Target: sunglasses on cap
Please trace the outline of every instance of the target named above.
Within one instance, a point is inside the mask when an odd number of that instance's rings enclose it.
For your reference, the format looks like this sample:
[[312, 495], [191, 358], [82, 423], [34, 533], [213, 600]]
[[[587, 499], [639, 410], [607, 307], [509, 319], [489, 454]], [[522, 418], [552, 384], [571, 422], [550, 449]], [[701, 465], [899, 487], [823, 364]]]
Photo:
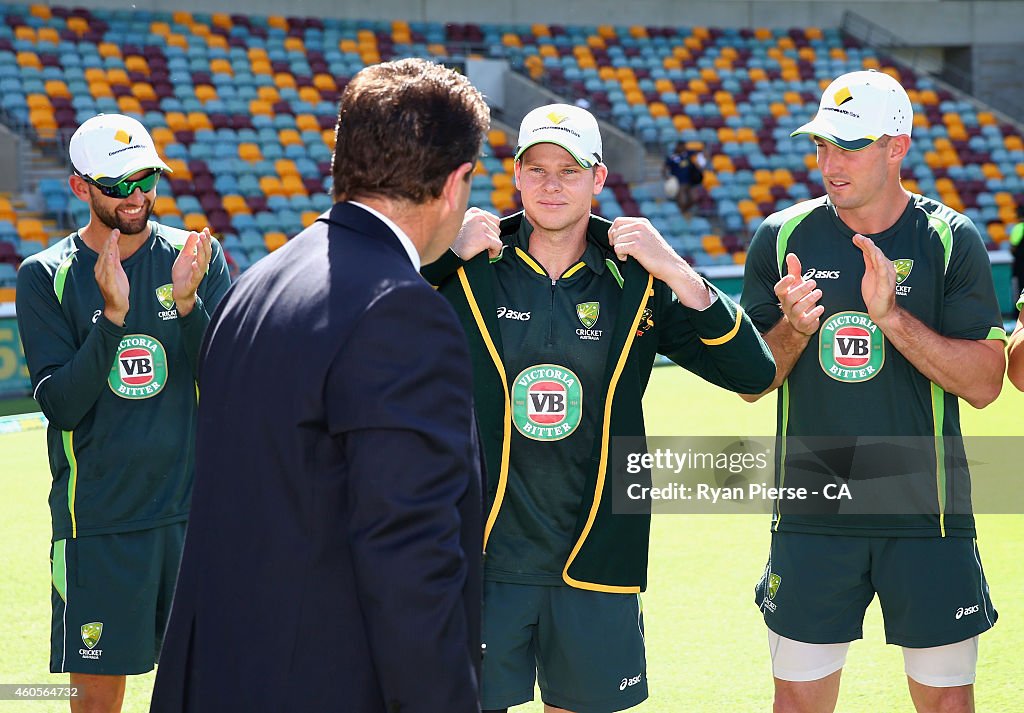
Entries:
[[137, 188], [146, 193], [154, 189], [158, 183], [161, 175], [161, 171], [155, 169], [153, 172], [136, 181], [123, 180], [111, 186], [104, 185], [76, 171], [86, 182], [96, 187], [105, 196], [118, 199], [123, 199], [129, 197]]

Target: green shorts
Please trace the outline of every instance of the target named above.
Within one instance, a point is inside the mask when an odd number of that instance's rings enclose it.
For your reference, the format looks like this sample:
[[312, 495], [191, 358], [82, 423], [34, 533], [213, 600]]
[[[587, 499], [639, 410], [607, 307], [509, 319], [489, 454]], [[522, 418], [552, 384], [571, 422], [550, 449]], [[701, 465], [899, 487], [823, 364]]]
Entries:
[[997, 619], [975, 540], [961, 537], [927, 538], [859, 537], [777, 532], [773, 534], [769, 559], [764, 574], [755, 589], [755, 603], [762, 610], [766, 624], [773, 632], [800, 642], [825, 644], [847, 642], [862, 638], [863, 615], [877, 592], [882, 610], [887, 643], [913, 648], [927, 648], [955, 643], [974, 637], [992, 627]]
[[595, 592], [560, 586], [527, 585], [485, 581], [483, 634], [485, 647], [483, 660], [481, 692], [484, 710], [502, 709], [533, 700], [535, 679], [539, 683], [544, 704], [580, 713], [610, 713], [635, 706], [648, 697], [642, 611], [639, 595]]
[[152, 670], [157, 660], [170, 608], [181, 555], [185, 526], [184, 522], [158, 528], [56, 541], [51, 546], [52, 612], [50, 671], [113, 675], [141, 674]]

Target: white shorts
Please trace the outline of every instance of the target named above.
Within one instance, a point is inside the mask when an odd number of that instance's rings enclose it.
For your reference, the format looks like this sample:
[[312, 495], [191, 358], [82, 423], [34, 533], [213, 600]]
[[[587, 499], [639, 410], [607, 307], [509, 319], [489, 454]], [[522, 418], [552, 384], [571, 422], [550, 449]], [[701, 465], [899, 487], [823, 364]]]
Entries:
[[[915, 681], [923, 685], [938, 688], [971, 685], [975, 681], [978, 656], [979, 637], [975, 636], [963, 641], [947, 645], [928, 648], [902, 648], [906, 674]], [[819, 680], [843, 668], [850, 643], [814, 644], [796, 641], [779, 635], [769, 629], [769, 645], [772, 662], [773, 675], [780, 680], [803, 682]]]

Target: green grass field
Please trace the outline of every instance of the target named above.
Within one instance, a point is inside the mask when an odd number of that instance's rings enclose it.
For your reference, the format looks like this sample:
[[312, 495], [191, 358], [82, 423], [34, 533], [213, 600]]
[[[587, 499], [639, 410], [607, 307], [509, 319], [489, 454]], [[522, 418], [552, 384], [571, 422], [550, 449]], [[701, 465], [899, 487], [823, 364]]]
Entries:
[[[769, 540], [767, 515], [661, 515], [654, 518], [649, 590], [644, 597], [651, 699], [637, 710], [649, 713], [742, 713], [770, 710], [771, 680], [764, 623], [752, 602], [753, 587], [764, 566]], [[43, 431], [0, 435], [0, 500], [3, 504], [0, 535], [0, 603], [5, 633], [0, 651], [0, 683], [60, 683], [67, 677], [47, 674], [49, 623], [47, 469]], [[976, 697], [979, 711], [1013, 712], [1022, 710], [1018, 654], [1024, 649], [1024, 515], [991, 515], [978, 517], [979, 541], [1000, 621], [994, 630], [983, 636]], [[653, 435], [765, 435], [774, 432], [774, 398], [751, 406], [674, 368], [656, 369], [646, 400], [648, 430]], [[880, 611], [875, 601], [869, 609], [864, 639], [851, 647], [838, 708], [843, 713], [911, 712], [899, 648], [884, 645]], [[963, 407], [964, 431], [972, 435], [1019, 435], [1024, 396], [1008, 385], [997, 403], [982, 412]], [[130, 679], [124, 710], [131, 713], [147, 710], [153, 674]], [[67, 711], [67, 703], [0, 701], [0, 711]], [[538, 713], [542, 707], [536, 703], [516, 709], [520, 713]]]

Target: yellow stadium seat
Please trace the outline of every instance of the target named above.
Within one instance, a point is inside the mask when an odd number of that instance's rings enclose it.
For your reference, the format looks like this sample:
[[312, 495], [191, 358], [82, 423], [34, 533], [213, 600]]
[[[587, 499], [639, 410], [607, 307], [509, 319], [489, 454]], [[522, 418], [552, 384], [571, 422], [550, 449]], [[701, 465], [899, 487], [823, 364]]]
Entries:
[[254, 143], [243, 142], [239, 144], [238, 148], [239, 158], [251, 163], [262, 160], [262, 154], [258, 145]]
[[1019, 135], [1012, 134], [1005, 137], [1003, 141], [1005, 148], [1009, 151], [1019, 151], [1024, 150], [1024, 142]]
[[88, 22], [85, 18], [76, 16], [66, 18], [66, 27], [71, 31], [80, 35], [89, 31], [89, 27]]
[[294, 161], [287, 159], [279, 159], [275, 161], [275, 169], [278, 175], [283, 178], [290, 175], [298, 176], [299, 174]]
[[298, 114], [295, 118], [297, 130], [301, 132], [308, 131], [320, 131], [319, 123], [315, 115], [309, 114]]
[[117, 98], [117, 102], [120, 112], [126, 114], [139, 114], [143, 113], [142, 107], [140, 101], [134, 96], [125, 95]]
[[315, 211], [303, 211], [301, 215], [301, 220], [303, 228], [309, 227], [311, 225], [319, 218], [320, 214]]
[[259, 179], [260, 190], [268, 197], [275, 195], [283, 195], [281, 180], [275, 176], [264, 176]]
[[52, 104], [48, 96], [44, 94], [31, 94], [26, 97], [26, 104], [30, 111], [52, 110]]
[[109, 85], [128, 85], [131, 83], [126, 71], [120, 68], [110, 68], [106, 74], [106, 80]]
[[500, 129], [492, 129], [488, 131], [488, 143], [492, 146], [504, 146], [508, 144], [508, 140], [505, 132]]
[[175, 138], [172, 130], [167, 127], [160, 126], [162, 127], [154, 127], [150, 133], [158, 147], [162, 148], [167, 145], [175, 142]]
[[518, 48], [522, 46], [521, 38], [517, 34], [509, 32], [502, 35], [502, 44], [507, 47], [511, 47]]
[[319, 103], [321, 100], [321, 94], [315, 87], [306, 86], [299, 88], [298, 93], [300, 100], [313, 104]]
[[169, 46], [179, 47], [184, 49], [188, 49], [188, 39], [185, 35], [177, 33], [172, 33], [166, 36], [166, 41]]
[[15, 30], [15, 39], [36, 43], [36, 32], [32, 27], [26, 26], [18, 26]]
[[217, 99], [217, 93], [214, 87], [210, 85], [197, 85], [194, 90], [196, 98], [203, 103]]
[[767, 73], [763, 68], [759, 67], [753, 67], [748, 72], [748, 76], [751, 81], [756, 82], [763, 82], [767, 80]]
[[503, 212], [514, 208], [515, 204], [511, 191], [502, 189], [496, 189], [491, 192], [491, 202], [498, 211]]
[[287, 51], [305, 52], [305, 48], [304, 41], [299, 37], [290, 36], [285, 38], [284, 45], [284, 49]]
[[632, 105], [640, 105], [645, 104], [646, 101], [642, 93], [638, 90], [631, 90], [625, 93], [626, 102]]
[[673, 126], [679, 131], [681, 131], [694, 128], [692, 120], [686, 114], [676, 114], [672, 119]]
[[222, 206], [229, 215], [250, 214], [250, 209], [244, 198], [240, 195], [231, 194], [222, 197]]
[[286, 18], [282, 16], [269, 16], [267, 19], [267, 24], [271, 27], [278, 28], [287, 32], [289, 28]]
[[139, 72], [148, 74], [150, 70], [147, 61], [144, 57], [137, 55], [130, 55], [124, 59], [125, 69], [129, 72]]
[[646, 27], [638, 25], [633, 25], [629, 27], [629, 32], [632, 37], [639, 39], [647, 39], [648, 35]]
[[19, 218], [16, 222], [16, 229], [19, 235], [22, 239], [37, 240], [41, 237], [45, 240], [46, 235], [44, 227], [41, 221], [35, 218]]
[[112, 97], [113, 95], [112, 91], [108, 83], [104, 82], [94, 82], [89, 84], [89, 89], [90, 93], [94, 98], [107, 97]]
[[333, 91], [337, 90], [337, 86], [334, 77], [329, 74], [321, 73], [323, 74], [318, 74], [313, 77], [313, 86], [322, 91]]
[[23, 68], [29, 68], [42, 69], [41, 61], [35, 52], [25, 51], [20, 51], [16, 56], [18, 65]]
[[230, 29], [234, 26], [229, 14], [225, 13], [214, 13], [211, 17], [211, 22], [213, 25], [227, 29]]
[[253, 115], [260, 115], [273, 116], [273, 111], [272, 106], [268, 101], [252, 100], [249, 104], [250, 113]]
[[990, 112], [977, 112], [977, 119], [980, 126], [996, 125], [997, 123], [996, 117]]
[[278, 134], [278, 139], [282, 146], [297, 145], [303, 145], [302, 139], [298, 131], [294, 129], [281, 129]]
[[712, 67], [706, 67], [701, 69], [700, 73], [701, 77], [700, 78], [705, 82], [713, 82], [717, 80], [719, 76], [717, 71]]
[[1004, 224], [996, 222], [994, 222], [987, 225], [989, 236], [994, 242], [1002, 242], [1009, 238]]
[[276, 232], [271, 232], [264, 235], [264, 242], [267, 250], [271, 252], [283, 246], [287, 241], [287, 237], [284, 233]]
[[[164, 217], [172, 215], [179, 216], [181, 215], [180, 211], [177, 206], [174, 198], [170, 196], [157, 195], [154, 204], [154, 211], [159, 217]], [[177, 170], [174, 175], [177, 177]]]
[[285, 175], [281, 180], [282, 193], [290, 196], [307, 194], [307, 190], [300, 176], [297, 173], [293, 175]]
[[190, 129], [194, 131], [213, 128], [208, 115], [202, 112], [189, 112], [187, 115], [187, 119]]
[[286, 88], [293, 89], [297, 87], [296, 81], [294, 75], [289, 73], [285, 73], [277, 73], [273, 75], [274, 84], [279, 88]]
[[174, 132], [185, 131], [189, 130], [189, 127], [186, 115], [180, 112], [167, 112], [165, 115], [165, 120], [168, 128]]
[[772, 171], [772, 184], [782, 186], [788, 189], [794, 184], [795, 180], [790, 171], [785, 168], [777, 168]]
[[711, 234], [712, 235], [704, 235], [701, 241], [704, 251], [710, 255], [717, 255], [725, 253], [726, 251], [719, 236]]
[[222, 58], [211, 59], [210, 66], [210, 71], [214, 74], [222, 74], [233, 75], [233, 68], [229, 60]]
[[272, 75], [272, 68], [268, 59], [257, 59], [251, 61], [250, 67], [252, 74], [268, 75]]
[[723, 154], [716, 154], [712, 156], [711, 163], [712, 167], [715, 172], [720, 172], [733, 173], [735, 169], [734, 168], [730, 156]]
[[982, 165], [982, 172], [986, 179], [996, 179], [1000, 180], [1003, 179], [1003, 175], [998, 166], [992, 163], [986, 163]]
[[598, 26], [597, 31], [599, 36], [603, 37], [607, 39], [612, 39], [617, 37], [616, 31], [614, 27], [606, 24]]
[[653, 102], [649, 104], [648, 109], [651, 116], [655, 118], [671, 116], [667, 106], [661, 102]]
[[545, 24], [539, 23], [535, 23], [531, 25], [531, 33], [536, 37], [550, 37], [551, 33], [550, 28]]
[[336, 135], [335, 130], [331, 129], [321, 131], [321, 137], [323, 142], [329, 149], [333, 151], [335, 147], [336, 139]]
[[732, 143], [736, 143], [736, 131], [731, 127], [720, 127], [717, 132], [719, 142], [723, 144]]
[[83, 75], [86, 82], [90, 83], [99, 81], [100, 82], [106, 82], [106, 73], [104, 69], [97, 67], [90, 67], [85, 70]]
[[60, 41], [60, 37], [56, 28], [52, 27], [42, 27], [38, 29], [37, 36], [37, 41], [40, 43], [45, 43], [58, 44]]
[[192, 176], [191, 172], [186, 162], [182, 159], [169, 159], [165, 161], [171, 170], [175, 179], [181, 179], [190, 180]]
[[202, 213], [188, 213], [183, 216], [183, 222], [186, 230], [200, 232], [209, 225], [208, 220], [206, 215]]
[[746, 261], [746, 251], [740, 250], [732, 254], [734, 264], [740, 265], [744, 265]]

